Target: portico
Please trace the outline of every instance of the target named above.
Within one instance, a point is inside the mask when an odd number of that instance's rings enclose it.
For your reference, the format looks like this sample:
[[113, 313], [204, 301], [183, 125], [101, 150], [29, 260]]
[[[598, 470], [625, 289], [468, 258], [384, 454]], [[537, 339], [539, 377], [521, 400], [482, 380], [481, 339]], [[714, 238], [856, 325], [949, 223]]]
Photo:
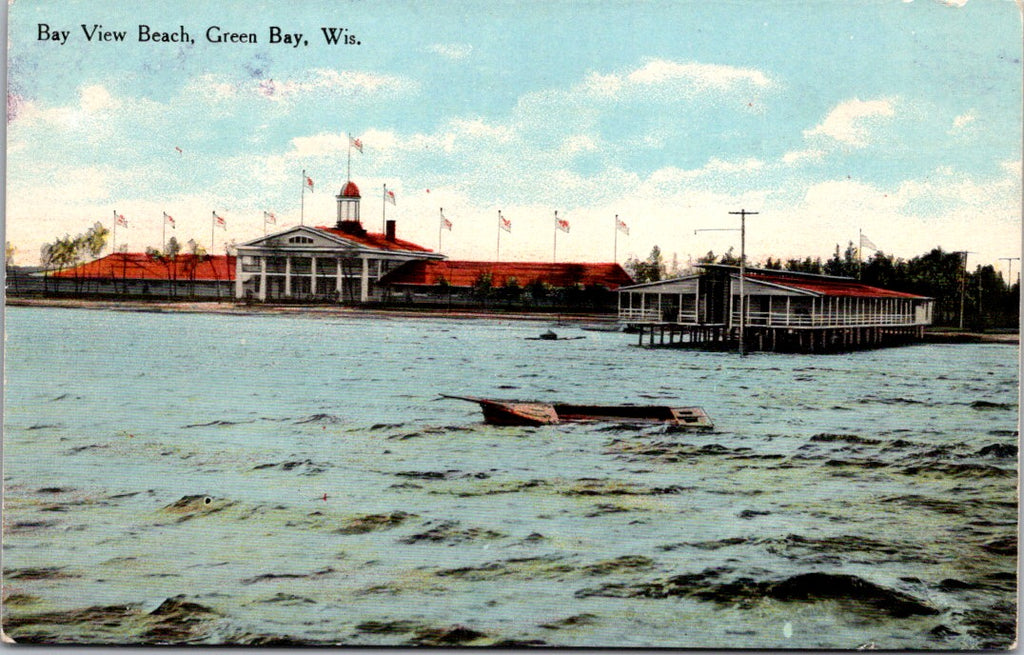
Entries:
[[338, 206], [337, 223], [332, 227], [298, 226], [239, 245], [236, 263], [235, 296], [264, 302], [278, 300], [363, 303], [378, 299], [382, 294], [377, 282], [387, 273], [408, 261], [445, 258], [416, 244], [396, 238], [396, 221], [388, 221], [386, 234], [366, 232], [359, 219], [359, 190], [350, 180], [337, 196]]

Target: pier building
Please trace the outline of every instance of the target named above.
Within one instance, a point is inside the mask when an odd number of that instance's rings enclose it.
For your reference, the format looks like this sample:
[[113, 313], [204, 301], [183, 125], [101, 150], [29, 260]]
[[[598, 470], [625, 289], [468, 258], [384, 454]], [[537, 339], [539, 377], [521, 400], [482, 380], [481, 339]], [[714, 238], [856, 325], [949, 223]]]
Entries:
[[705, 264], [699, 273], [663, 281], [620, 287], [618, 291], [618, 314], [620, 322], [639, 333], [639, 345], [712, 349], [737, 349], [742, 333], [745, 350], [822, 353], [908, 344], [924, 338], [924, 327], [932, 323], [932, 298], [865, 285], [855, 279], [776, 270], [747, 268], [741, 285], [739, 267]]

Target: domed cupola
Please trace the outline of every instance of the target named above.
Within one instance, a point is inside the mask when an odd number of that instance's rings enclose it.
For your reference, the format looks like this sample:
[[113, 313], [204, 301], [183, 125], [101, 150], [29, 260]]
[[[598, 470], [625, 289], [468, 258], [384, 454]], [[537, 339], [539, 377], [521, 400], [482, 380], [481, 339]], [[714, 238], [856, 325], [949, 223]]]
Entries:
[[340, 193], [340, 197], [350, 198], [354, 198], [358, 199], [361, 198], [360, 192], [356, 184], [350, 180], [349, 180], [343, 188]]
[[355, 233], [363, 231], [360, 220], [360, 214], [359, 210], [361, 197], [359, 189], [355, 183], [349, 179], [336, 197], [337, 203], [337, 229], [343, 230]]

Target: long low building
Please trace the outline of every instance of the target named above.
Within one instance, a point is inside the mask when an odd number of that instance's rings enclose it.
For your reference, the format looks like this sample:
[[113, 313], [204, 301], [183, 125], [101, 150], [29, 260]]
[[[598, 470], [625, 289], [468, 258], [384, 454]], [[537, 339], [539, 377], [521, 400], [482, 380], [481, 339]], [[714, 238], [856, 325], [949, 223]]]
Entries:
[[229, 299], [233, 297], [233, 282], [236, 262], [234, 256], [178, 254], [174, 257], [161, 257], [143, 253], [115, 253], [77, 266], [56, 271], [41, 271], [34, 275], [15, 275], [9, 281], [9, 293], [44, 292], [153, 297], [171, 297], [217, 299]]
[[741, 286], [739, 267], [703, 264], [701, 273], [662, 281], [619, 288], [618, 314], [620, 321], [639, 331], [641, 343], [647, 338], [648, 344], [716, 348], [738, 348], [741, 331], [745, 348], [752, 350], [824, 352], [903, 344], [923, 338], [924, 327], [932, 323], [932, 298], [870, 286], [850, 278], [764, 269], [746, 269]]
[[416, 261], [404, 265], [383, 279], [386, 283], [398, 289], [416, 288], [420, 289], [439, 286], [447, 286], [468, 289], [485, 280], [493, 287], [503, 287], [515, 284], [523, 288], [537, 282], [542, 282], [552, 287], [566, 288], [576, 286], [588, 287], [599, 286], [613, 291], [624, 285], [632, 284], [633, 280], [620, 265], [613, 263], [557, 263], [445, 260], [441, 261]]

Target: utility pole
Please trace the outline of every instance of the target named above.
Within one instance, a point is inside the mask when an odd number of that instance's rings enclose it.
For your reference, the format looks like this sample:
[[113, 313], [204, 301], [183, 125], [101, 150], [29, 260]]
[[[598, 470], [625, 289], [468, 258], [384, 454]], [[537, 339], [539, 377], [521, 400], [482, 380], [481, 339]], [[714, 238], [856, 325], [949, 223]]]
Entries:
[[741, 215], [741, 247], [739, 288], [740, 304], [739, 345], [739, 352], [741, 356], [746, 356], [745, 342], [746, 299], [744, 293], [745, 263], [745, 218], [749, 215], [757, 215], [759, 212], [749, 212], [742, 208], [739, 212], [728, 212], [732, 215]]
[[999, 258], [1000, 261], [1007, 261], [1008, 263], [1009, 270], [1008, 270], [1006, 283], [1009, 287], [1013, 285], [1012, 274], [1012, 261], [1020, 261], [1021, 257], [1006, 257], [1004, 258]]
[[[741, 234], [740, 272], [739, 285], [740, 308], [738, 349], [740, 356], [746, 356], [745, 341], [745, 328], [744, 326], [746, 317], [745, 306], [744, 284], [745, 272], [745, 220], [747, 216], [756, 215], [760, 212], [753, 212], [742, 209], [737, 212], [728, 212], [732, 215], [739, 215], [741, 218], [741, 226], [739, 230]], [[695, 229], [694, 233], [710, 231], [737, 231], [736, 228], [709, 228], [705, 229]]]
[[963, 255], [961, 272], [960, 295], [959, 324], [959, 329], [963, 331], [964, 325], [964, 312], [965, 298], [966, 282], [967, 266], [966, 268], [968, 254], [973, 254], [973, 251], [957, 251], [958, 253]]

